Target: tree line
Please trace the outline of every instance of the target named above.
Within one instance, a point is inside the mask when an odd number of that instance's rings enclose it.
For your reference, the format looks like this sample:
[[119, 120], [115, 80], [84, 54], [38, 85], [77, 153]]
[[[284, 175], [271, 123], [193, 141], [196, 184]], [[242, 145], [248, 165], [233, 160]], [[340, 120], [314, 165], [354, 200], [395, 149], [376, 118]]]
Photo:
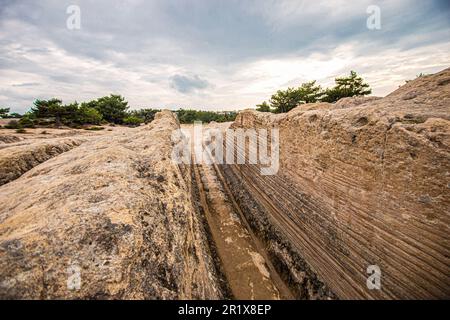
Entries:
[[257, 106], [257, 111], [263, 112], [284, 113], [289, 111], [301, 104], [309, 103], [324, 102], [334, 103], [345, 97], [362, 96], [368, 95], [372, 93], [370, 86], [354, 71], [351, 71], [349, 76], [345, 77], [339, 77], [335, 79], [335, 86], [331, 88], [326, 88], [324, 89], [314, 81], [307, 82], [302, 84], [296, 88], [289, 88], [286, 90], [279, 90], [271, 96], [269, 102], [265, 101]]
[[[145, 108], [137, 110], [129, 110], [128, 102], [120, 95], [111, 94], [88, 102], [64, 104], [61, 99], [54, 98], [49, 100], [35, 100], [29, 112], [22, 115], [15, 113], [10, 113], [10, 108], [0, 108], [0, 118], [19, 118], [19, 121], [14, 120], [5, 127], [16, 128], [30, 128], [38, 126], [65, 126], [77, 128], [86, 125], [116, 124], [120, 125], [135, 126], [153, 121], [155, 115], [160, 109]], [[205, 111], [178, 109], [180, 110], [175, 111], [179, 119], [180, 123], [192, 123], [196, 121], [209, 122], [214, 121], [219, 122], [232, 121], [236, 118], [237, 112], [227, 112]]]
[[177, 115], [180, 123], [184, 123], [188, 124], [193, 123], [196, 121], [199, 121], [207, 123], [212, 122], [227, 122], [236, 120], [237, 112], [235, 111], [202, 111], [187, 109], [179, 109], [175, 112]]

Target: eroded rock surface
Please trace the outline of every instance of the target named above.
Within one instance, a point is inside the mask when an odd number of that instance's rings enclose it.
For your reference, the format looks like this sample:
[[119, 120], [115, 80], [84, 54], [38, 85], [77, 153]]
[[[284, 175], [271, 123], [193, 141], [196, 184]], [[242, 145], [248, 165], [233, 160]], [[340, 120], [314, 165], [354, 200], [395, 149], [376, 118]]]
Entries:
[[[450, 68], [434, 75], [422, 77], [405, 85], [385, 98], [347, 98], [335, 104], [324, 103], [303, 105], [286, 114], [276, 115], [248, 110], [239, 114], [233, 126], [245, 128], [265, 128], [278, 127], [280, 131], [280, 170], [276, 176], [261, 176], [258, 167], [234, 165], [221, 167], [237, 198], [247, 209], [247, 216], [253, 227], [265, 241], [272, 256], [293, 287], [300, 288], [299, 296], [309, 298], [333, 296], [341, 298], [450, 298], [450, 292], [450, 103]], [[369, 290], [367, 286], [367, 267], [377, 265], [381, 270], [381, 290]]]
[[41, 163], [45, 162], [49, 159], [80, 145], [85, 140], [81, 139], [51, 139], [49, 140], [39, 141], [28, 144], [15, 146], [7, 148], [0, 149], [0, 186], [13, 180], [18, 178], [24, 173]]
[[107, 299], [216, 299], [222, 297], [204, 235], [203, 227], [194, 211], [190, 190], [190, 173], [183, 174], [171, 160], [171, 132], [180, 125], [169, 111], [158, 114], [153, 124], [128, 131], [108, 134], [87, 141], [75, 149], [59, 155], [35, 167], [16, 180], [0, 187], [0, 298], [52, 299], [56, 298]]

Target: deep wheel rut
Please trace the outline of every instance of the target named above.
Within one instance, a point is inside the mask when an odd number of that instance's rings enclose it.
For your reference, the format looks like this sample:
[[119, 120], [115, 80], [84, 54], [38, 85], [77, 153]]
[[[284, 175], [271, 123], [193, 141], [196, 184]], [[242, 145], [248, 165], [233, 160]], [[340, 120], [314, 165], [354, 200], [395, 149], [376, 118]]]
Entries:
[[293, 299], [292, 295], [287, 287], [283, 282], [268, 259], [263, 246], [251, 231], [243, 215], [228, 189], [219, 170], [213, 165], [193, 165], [195, 178], [199, 191], [200, 203], [203, 208], [223, 271], [234, 298], [248, 300], [254, 299], [261, 300], [284, 299]]

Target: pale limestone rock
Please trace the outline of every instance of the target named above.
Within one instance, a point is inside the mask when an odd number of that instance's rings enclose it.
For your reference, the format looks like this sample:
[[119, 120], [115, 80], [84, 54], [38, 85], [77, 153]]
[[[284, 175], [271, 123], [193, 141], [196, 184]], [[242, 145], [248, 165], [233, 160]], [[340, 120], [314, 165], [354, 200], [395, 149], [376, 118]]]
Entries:
[[[246, 213], [276, 258], [289, 268], [292, 282], [312, 289], [305, 297], [313, 297], [321, 287], [302, 280], [294, 281], [295, 274], [303, 270], [292, 261], [293, 254], [307, 263], [305, 270], [315, 275], [339, 298], [450, 298], [450, 224], [450, 69], [409, 82], [385, 98], [348, 98], [333, 104], [326, 103], [303, 105], [286, 114], [276, 115], [248, 110], [240, 113], [233, 126], [249, 128], [277, 126], [280, 130], [280, 154], [281, 168], [277, 176], [262, 177], [253, 166], [225, 166], [224, 171], [230, 181], [237, 180], [234, 184], [235, 196], [242, 199], [241, 203], [249, 202], [250, 197], [260, 209]], [[371, 265], [379, 265], [382, 273], [382, 290], [369, 290], [366, 285], [367, 269]]]

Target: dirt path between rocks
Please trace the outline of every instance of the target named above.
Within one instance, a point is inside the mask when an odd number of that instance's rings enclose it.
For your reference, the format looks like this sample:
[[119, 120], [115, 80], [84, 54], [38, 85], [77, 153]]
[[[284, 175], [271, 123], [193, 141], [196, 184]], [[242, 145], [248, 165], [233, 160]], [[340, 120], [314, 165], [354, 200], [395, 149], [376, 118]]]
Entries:
[[265, 253], [262, 245], [250, 230], [240, 210], [223, 181], [220, 172], [212, 165], [198, 165], [194, 164], [193, 169], [200, 196], [200, 203], [203, 208], [223, 271], [234, 298], [238, 299], [253, 300], [293, 299], [292, 295], [272, 266]]

